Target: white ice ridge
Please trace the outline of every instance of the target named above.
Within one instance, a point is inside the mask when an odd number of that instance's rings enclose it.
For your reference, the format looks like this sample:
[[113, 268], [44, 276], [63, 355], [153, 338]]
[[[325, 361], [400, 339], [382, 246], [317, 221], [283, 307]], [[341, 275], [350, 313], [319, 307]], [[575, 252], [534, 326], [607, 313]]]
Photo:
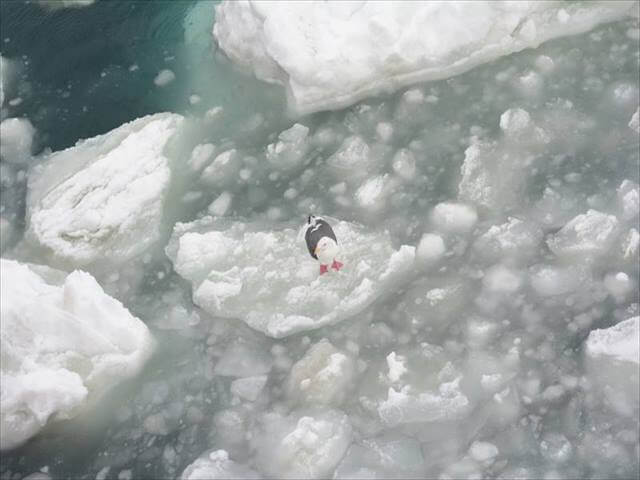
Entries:
[[153, 344], [151, 335], [144, 323], [135, 317], [118, 301], [107, 295], [91, 275], [80, 270], [69, 274], [42, 266], [27, 265], [2, 258], [0, 265], [1, 304], [0, 341], [2, 359], [0, 370], [2, 388], [0, 392], [0, 446], [2, 450], [16, 447], [37, 433], [49, 420], [72, 418], [80, 407], [94, 400], [120, 380], [137, 374], [151, 353]]
[[591, 331], [586, 343], [586, 352], [588, 356], [593, 358], [604, 357], [623, 362], [632, 362], [636, 364], [640, 364], [640, 317], [636, 316], [628, 319], [613, 326], [605, 329], [599, 329]]
[[632, 14], [635, 1], [556, 2], [518, 1], [503, 2], [485, 1], [438, 1], [420, 2], [342, 1], [338, 2], [310, 1], [288, 2], [255, 0], [227, 1], [217, 6], [213, 33], [219, 46], [232, 61], [253, 73], [257, 78], [286, 86], [290, 109], [299, 114], [345, 107], [371, 95], [395, 90], [417, 82], [448, 78], [495, 59], [528, 48], [533, 48], [550, 39], [587, 32], [599, 24], [616, 20]]
[[166, 144], [183, 122], [182, 116], [167, 112], [144, 117], [123, 125], [103, 135], [79, 142], [74, 147], [52, 154], [41, 167], [34, 169], [29, 178], [28, 207], [29, 224], [27, 234], [31, 242], [45, 248], [58, 262], [65, 262], [74, 267], [85, 266], [99, 262], [121, 264], [140, 254], [158, 239], [164, 201], [171, 175], [168, 159], [164, 152]]
[[393, 288], [406, 277], [413, 265], [416, 247], [404, 246], [394, 251], [388, 233], [369, 232], [356, 225], [342, 221], [332, 223], [340, 246], [339, 260], [346, 266], [338, 273], [332, 270], [327, 274], [319, 276], [319, 263], [310, 257], [300, 231], [292, 228], [272, 229], [270, 225], [218, 218], [206, 217], [198, 221], [187, 224], [177, 223], [166, 253], [173, 261], [176, 272], [192, 283], [194, 302], [213, 315], [230, 318], [240, 318], [253, 328], [273, 337], [277, 338], [339, 322], [359, 313], [385, 292]]

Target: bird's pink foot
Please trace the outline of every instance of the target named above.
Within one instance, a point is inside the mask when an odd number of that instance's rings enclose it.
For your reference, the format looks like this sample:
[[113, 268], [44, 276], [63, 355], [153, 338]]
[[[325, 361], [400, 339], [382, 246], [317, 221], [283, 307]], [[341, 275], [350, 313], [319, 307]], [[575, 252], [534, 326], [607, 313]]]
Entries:
[[320, 275], [324, 274], [328, 272], [328, 266], [326, 265], [321, 264], [320, 267]]
[[341, 269], [343, 267], [343, 263], [340, 262], [334, 259], [333, 263], [332, 263], [331, 267], [337, 271]]

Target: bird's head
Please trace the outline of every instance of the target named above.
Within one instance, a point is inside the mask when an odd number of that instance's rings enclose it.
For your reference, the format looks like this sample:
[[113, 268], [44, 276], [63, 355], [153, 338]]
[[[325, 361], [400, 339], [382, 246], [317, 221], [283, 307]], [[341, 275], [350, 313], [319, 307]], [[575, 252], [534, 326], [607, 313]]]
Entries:
[[315, 224], [315, 219], [317, 218], [313, 215], [309, 215], [308, 218], [308, 224], [313, 225]]

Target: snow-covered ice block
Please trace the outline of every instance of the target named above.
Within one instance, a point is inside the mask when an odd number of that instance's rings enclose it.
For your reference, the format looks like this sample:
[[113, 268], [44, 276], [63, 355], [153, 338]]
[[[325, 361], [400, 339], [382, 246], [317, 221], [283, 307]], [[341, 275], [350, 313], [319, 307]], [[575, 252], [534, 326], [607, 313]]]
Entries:
[[465, 204], [449, 202], [444, 202], [435, 206], [431, 214], [431, 218], [436, 228], [444, 232], [461, 233], [468, 233], [473, 229], [477, 221], [478, 217], [474, 208]]
[[288, 396], [293, 402], [298, 403], [328, 405], [338, 406], [344, 400], [355, 373], [355, 367], [353, 359], [337, 349], [327, 340], [323, 339], [311, 347], [300, 360], [293, 365], [287, 383]]
[[588, 356], [592, 358], [605, 357], [622, 362], [631, 362], [636, 364], [640, 364], [640, 344], [638, 340], [640, 337], [640, 317], [633, 317], [611, 327], [604, 329], [599, 329], [591, 331], [586, 343], [586, 352]]
[[182, 125], [183, 117], [177, 114], [161, 113], [144, 117], [123, 125], [106, 134], [79, 142], [73, 147], [53, 154], [30, 174], [28, 198], [28, 239], [51, 254], [56, 261], [76, 267], [103, 263], [111, 266], [125, 263], [143, 252], [159, 238], [163, 206], [171, 175], [169, 160], [164, 152], [166, 144]]
[[436, 391], [419, 391], [407, 384], [399, 390], [389, 386], [387, 398], [378, 405], [378, 414], [385, 425], [392, 427], [402, 424], [407, 424], [423, 422], [434, 422], [461, 419], [470, 411], [470, 403], [468, 399], [461, 391], [459, 385], [461, 376], [451, 381], [441, 383]]
[[2, 147], [0, 150], [0, 157], [5, 161], [18, 164], [26, 163], [31, 158], [33, 138], [35, 133], [35, 129], [27, 118], [9, 118], [4, 120], [0, 124], [0, 143]]
[[263, 478], [258, 473], [246, 466], [235, 462], [229, 458], [229, 454], [224, 450], [215, 450], [205, 453], [186, 467], [181, 476], [181, 480], [195, 480], [238, 479], [256, 479]]
[[311, 411], [297, 411], [285, 417], [278, 414], [267, 414], [263, 420], [263, 430], [257, 439], [258, 459], [261, 469], [270, 475], [279, 478], [330, 478], [336, 465], [340, 462], [351, 442], [352, 428], [347, 415], [338, 410], [313, 410]]
[[635, 418], [637, 423], [640, 394], [640, 317], [635, 316], [608, 328], [591, 331], [585, 343], [586, 364], [588, 377], [598, 388], [598, 394], [613, 411], [622, 416]]
[[358, 444], [354, 443], [350, 448], [335, 472], [334, 479], [349, 479], [360, 478], [364, 479], [385, 478], [425, 478], [425, 464], [420, 443], [415, 439], [401, 435], [388, 433], [383, 436], [361, 440]]
[[615, 240], [618, 232], [618, 221], [615, 216], [606, 214], [595, 210], [588, 210], [586, 214], [581, 214], [573, 218], [558, 232], [547, 241], [549, 248], [558, 256], [567, 257], [579, 255], [595, 256], [607, 253]]
[[540, 227], [534, 223], [530, 223], [514, 217], [510, 217], [505, 223], [491, 226], [487, 231], [477, 238], [473, 245], [474, 250], [487, 261], [497, 261], [506, 258], [518, 261], [525, 260], [535, 255], [542, 242], [543, 233]]
[[[633, 13], [633, 1], [618, 1], [578, 2], [559, 5], [553, 2], [499, 2], [485, 1], [463, 2], [383, 2], [373, 1], [351, 2], [310, 2], [225, 1], [217, 7], [213, 34], [219, 46], [233, 62], [253, 73], [257, 78], [286, 86], [289, 107], [300, 115], [320, 110], [341, 108], [383, 91], [392, 91], [417, 82], [447, 78], [498, 58], [526, 48], [536, 47], [549, 39], [586, 32], [601, 23], [615, 20]], [[565, 15], [558, 17], [561, 8]]]
[[80, 407], [94, 400], [120, 380], [137, 374], [152, 352], [152, 339], [147, 327], [116, 300], [106, 294], [92, 276], [79, 270], [69, 274], [45, 267], [22, 264], [3, 258], [0, 262], [1, 288], [1, 339], [2, 361], [0, 371], [2, 382], [0, 409], [0, 448], [5, 449], [16, 447], [37, 433], [50, 419], [68, 419], [78, 413]]
[[413, 267], [415, 247], [403, 246], [394, 251], [388, 233], [369, 232], [358, 226], [344, 221], [332, 222], [340, 247], [339, 259], [345, 265], [341, 271], [319, 276], [319, 264], [309, 256], [301, 231], [292, 228], [280, 227], [274, 230], [273, 225], [220, 218], [206, 217], [198, 221], [187, 224], [177, 223], [166, 251], [177, 273], [192, 283], [194, 302], [213, 315], [229, 318], [240, 318], [253, 328], [273, 337], [277, 338], [339, 322], [359, 313], [379, 297], [402, 281]]

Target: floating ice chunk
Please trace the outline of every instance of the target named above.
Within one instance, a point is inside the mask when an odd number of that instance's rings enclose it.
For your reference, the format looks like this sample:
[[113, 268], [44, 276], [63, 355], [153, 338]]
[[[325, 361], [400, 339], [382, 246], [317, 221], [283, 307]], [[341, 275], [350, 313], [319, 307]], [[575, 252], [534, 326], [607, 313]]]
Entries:
[[640, 214], [640, 199], [639, 186], [635, 183], [625, 179], [617, 189], [618, 199], [621, 211], [621, 218], [627, 221], [638, 219]]
[[500, 117], [500, 128], [508, 134], [515, 135], [527, 130], [530, 125], [531, 119], [528, 112], [519, 108], [506, 110]]
[[586, 32], [597, 24], [618, 19], [633, 13], [633, 2], [614, 2], [605, 1], [563, 6], [566, 14], [558, 15], [560, 8], [555, 3], [525, 2], [500, 3], [487, 1], [463, 2], [381, 2], [374, 1], [340, 3], [312, 2], [295, 2], [225, 1], [217, 7], [213, 34], [219, 46], [230, 59], [263, 80], [286, 85], [289, 107], [299, 114], [328, 109], [339, 109], [382, 91], [392, 91], [417, 82], [447, 78], [464, 72], [476, 66], [530, 47], [535, 48], [549, 39]]
[[195, 171], [199, 171], [206, 165], [213, 154], [215, 150], [215, 146], [209, 142], [205, 144], [201, 144], [194, 147], [189, 160], [189, 166]]
[[605, 276], [604, 285], [608, 292], [620, 303], [622, 303], [627, 295], [634, 289], [634, 283], [625, 272], [619, 272], [615, 274], [609, 274]]
[[399, 381], [402, 375], [408, 371], [405, 365], [405, 360], [402, 356], [396, 355], [396, 352], [391, 352], [386, 358], [388, 369], [389, 370], [387, 376], [391, 382], [395, 382]]
[[474, 208], [468, 205], [450, 202], [446, 202], [436, 205], [431, 214], [432, 221], [437, 228], [444, 232], [459, 233], [468, 233], [473, 229], [477, 221], [478, 217]]
[[540, 443], [540, 452], [545, 459], [559, 463], [563, 463], [569, 460], [573, 453], [573, 447], [567, 438], [562, 434], [554, 432], [551, 432], [544, 435], [542, 440]]
[[167, 250], [177, 272], [192, 283], [194, 302], [213, 315], [231, 318], [240, 318], [253, 328], [277, 338], [339, 322], [360, 312], [407, 275], [413, 265], [416, 248], [407, 246], [394, 251], [388, 234], [368, 232], [356, 225], [345, 222], [332, 223], [340, 246], [339, 260], [346, 266], [340, 271], [318, 276], [318, 263], [308, 255], [303, 238], [297, 230], [282, 227], [274, 230], [257, 222], [251, 223], [228, 219], [208, 217], [190, 224], [177, 224]]
[[632, 317], [611, 327], [604, 329], [599, 329], [591, 331], [586, 343], [586, 354], [592, 358], [605, 357], [622, 362], [631, 362], [636, 364], [640, 364], [640, 347], [638, 341], [640, 333], [640, 317]]
[[271, 370], [272, 360], [269, 354], [257, 345], [240, 342], [236, 342], [227, 348], [219, 360], [214, 369], [214, 373], [224, 376], [241, 377], [250, 377], [261, 374], [266, 374]]
[[266, 156], [268, 161], [277, 168], [283, 170], [288, 170], [309, 162], [304, 160], [310, 149], [309, 132], [309, 128], [303, 125], [296, 123], [290, 128], [280, 133], [277, 142], [267, 146]]
[[201, 178], [206, 184], [216, 186], [221, 186], [229, 184], [235, 179], [239, 169], [240, 168], [238, 154], [234, 148], [221, 153], [203, 170]]
[[335, 472], [333, 479], [350, 479], [359, 478], [363, 479], [382, 478], [425, 478], [425, 464], [420, 443], [415, 439], [401, 435], [393, 434], [386, 434], [379, 437], [365, 439], [351, 446]]
[[321, 340], [307, 351], [303, 358], [294, 364], [287, 382], [287, 390], [289, 398], [296, 403], [331, 405], [337, 406], [342, 403], [355, 373], [355, 366], [352, 358], [336, 349], [333, 345], [326, 340]]
[[498, 448], [495, 445], [488, 442], [476, 441], [472, 443], [469, 449], [469, 454], [471, 458], [478, 462], [485, 464], [489, 464], [493, 463], [499, 452]]
[[339, 410], [317, 410], [311, 411], [296, 412], [286, 417], [275, 414], [268, 414], [264, 420], [264, 433], [259, 439], [258, 450], [258, 461], [262, 466], [262, 470], [277, 478], [329, 478], [345, 453], [351, 442], [352, 428], [346, 415]]
[[212, 215], [221, 216], [225, 215], [231, 205], [233, 197], [228, 191], [223, 192], [209, 205], [208, 210]]
[[266, 383], [268, 378], [266, 375], [260, 375], [249, 377], [241, 378], [233, 381], [231, 385], [231, 393], [249, 401], [254, 401], [258, 398]]
[[[61, 272], [42, 267], [25, 265], [14, 261], [1, 259], [0, 263], [1, 285], [1, 338], [2, 362], [0, 372], [2, 383], [0, 407], [0, 449], [14, 448], [34, 435], [53, 417], [59, 419], [72, 418], [87, 401], [93, 401], [120, 380], [137, 374], [150, 355], [152, 348], [152, 339], [147, 327], [116, 300], [106, 294], [91, 275], [81, 271], [76, 271], [66, 276]], [[51, 280], [64, 279], [60, 284]]]
[[166, 69], [162, 69], [157, 75], [154, 79], [155, 85], [159, 87], [163, 87], [174, 81], [176, 77], [173, 71]]
[[576, 269], [550, 266], [543, 266], [535, 270], [531, 277], [531, 284], [538, 295], [543, 296], [552, 296], [559, 295], [574, 291], [578, 288], [580, 281], [579, 273]]
[[640, 134], [640, 109], [639, 107], [633, 115], [628, 124], [628, 127], [635, 132], [639, 134]]
[[66, 150], [52, 154], [46, 163], [32, 172], [29, 179], [28, 206], [29, 219], [27, 235], [30, 241], [47, 249], [57, 261], [67, 262], [76, 267], [100, 263], [111, 266], [123, 264], [144, 251], [159, 238], [164, 199], [169, 185], [170, 176], [169, 161], [164, 152], [165, 145], [178, 130], [183, 120], [180, 115], [163, 113], [145, 117], [123, 125], [106, 134], [83, 141]]
[[541, 244], [543, 236], [542, 230], [536, 225], [532, 223], [525, 222], [517, 218], [510, 217], [507, 222], [500, 225], [493, 225], [473, 243], [474, 250], [484, 257], [488, 261], [495, 261], [507, 258], [519, 260], [527, 259], [533, 257]]
[[5, 161], [17, 164], [27, 163], [31, 157], [33, 138], [35, 130], [30, 121], [25, 118], [10, 118], [3, 120], [0, 124], [0, 142], [2, 146], [0, 150], [0, 157]]
[[192, 463], [186, 467], [181, 476], [181, 480], [188, 480], [247, 479], [258, 479], [262, 478], [259, 474], [248, 467], [237, 463], [230, 459], [228, 453], [224, 450], [214, 450], [206, 452]]
[[387, 398], [378, 405], [378, 413], [381, 419], [387, 426], [392, 427], [402, 424], [420, 422], [431, 422], [449, 420], [455, 420], [465, 416], [468, 412], [470, 405], [466, 396], [460, 391], [459, 384], [461, 376], [452, 381], [442, 383], [437, 391], [431, 392], [417, 392], [410, 386], [406, 386], [399, 390], [389, 387]]
[[485, 275], [483, 278], [483, 284], [490, 292], [509, 293], [513, 293], [519, 290], [522, 284], [522, 278], [519, 273], [502, 265], [497, 265], [485, 271]]
[[355, 194], [356, 199], [361, 208], [371, 210], [375, 210], [380, 209], [383, 205], [385, 194], [390, 188], [389, 176], [385, 174], [372, 177], [364, 182], [358, 189]]
[[353, 177], [358, 178], [364, 178], [369, 174], [372, 167], [372, 160], [369, 146], [360, 136], [350, 136], [345, 139], [337, 151], [327, 159], [327, 163], [333, 171], [336, 176], [341, 179]]
[[393, 170], [395, 171], [398, 176], [405, 180], [410, 180], [414, 178], [416, 171], [416, 162], [414, 154], [409, 150], [404, 148], [397, 151], [393, 158], [392, 163]]
[[424, 262], [431, 263], [437, 261], [442, 257], [446, 250], [444, 242], [441, 236], [436, 234], [428, 233], [423, 235], [418, 245], [416, 253], [418, 258], [419, 259]]
[[549, 247], [556, 255], [566, 257], [570, 256], [583, 255], [597, 256], [608, 252], [618, 233], [618, 221], [615, 216], [605, 214], [595, 210], [588, 210], [586, 214], [578, 215], [571, 220], [557, 233], [547, 241]]

